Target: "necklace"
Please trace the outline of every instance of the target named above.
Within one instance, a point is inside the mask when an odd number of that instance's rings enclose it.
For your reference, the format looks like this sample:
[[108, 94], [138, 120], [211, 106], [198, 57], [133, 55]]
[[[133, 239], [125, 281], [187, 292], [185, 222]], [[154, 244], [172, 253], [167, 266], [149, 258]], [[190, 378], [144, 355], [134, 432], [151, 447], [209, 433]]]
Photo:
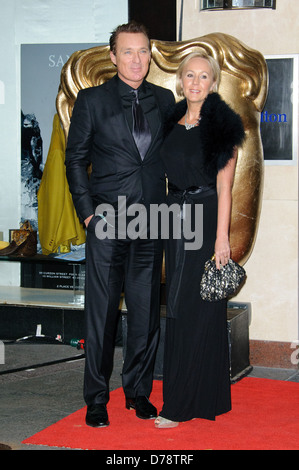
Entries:
[[186, 118], [187, 120], [187, 112], [185, 115], [185, 126], [186, 130], [189, 130], [197, 126], [198, 126], [199, 123], [201, 119], [201, 117], [199, 117], [199, 118], [196, 122], [195, 124], [188, 124]]

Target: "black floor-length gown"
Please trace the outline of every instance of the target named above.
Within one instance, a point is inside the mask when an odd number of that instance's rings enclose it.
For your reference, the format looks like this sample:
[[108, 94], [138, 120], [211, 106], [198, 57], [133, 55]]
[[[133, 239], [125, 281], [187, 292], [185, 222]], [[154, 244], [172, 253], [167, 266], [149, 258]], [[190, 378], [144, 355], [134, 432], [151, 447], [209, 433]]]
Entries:
[[[196, 250], [184, 249], [184, 239], [171, 236], [166, 243], [166, 249], [167, 321], [165, 344], [163, 381], [163, 392], [164, 404], [160, 416], [179, 422], [197, 418], [214, 420], [217, 415], [231, 411], [229, 360], [226, 311], [227, 301], [209, 302], [201, 300], [199, 287], [205, 263], [214, 253], [217, 223], [217, 202], [216, 181], [205, 173], [203, 158], [201, 153], [197, 127], [187, 130], [184, 125], [176, 124], [166, 139], [162, 151], [162, 157], [165, 163], [169, 187], [184, 190], [188, 188], [204, 186], [211, 186], [215, 189], [196, 194], [186, 196], [191, 208], [192, 227], [195, 228], [196, 204], [202, 204], [203, 210], [203, 240], [202, 247]], [[170, 189], [168, 195], [168, 205], [182, 203], [182, 191], [178, 192]]]

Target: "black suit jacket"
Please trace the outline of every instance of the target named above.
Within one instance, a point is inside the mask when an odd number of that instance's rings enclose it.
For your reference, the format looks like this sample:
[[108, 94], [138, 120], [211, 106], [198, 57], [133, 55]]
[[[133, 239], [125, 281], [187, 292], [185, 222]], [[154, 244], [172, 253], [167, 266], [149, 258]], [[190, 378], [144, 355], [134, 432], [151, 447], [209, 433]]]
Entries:
[[[74, 106], [68, 138], [66, 153], [66, 171], [68, 182], [78, 216], [81, 221], [93, 214], [97, 205], [101, 203], [108, 203], [116, 207], [118, 200], [118, 196], [126, 196], [127, 208], [130, 204], [141, 203], [147, 207], [152, 203], [160, 204], [165, 199], [165, 174], [160, 154], [160, 148], [163, 138], [163, 128], [164, 118], [167, 108], [174, 103], [174, 97], [171, 91], [155, 85], [145, 82], [151, 89], [156, 99], [157, 106], [156, 113], [151, 118], [152, 142], [143, 161], [140, 156], [125, 116], [118, 90], [117, 76], [102, 85], [85, 89], [79, 92]], [[92, 163], [92, 173], [88, 179], [87, 166]]]

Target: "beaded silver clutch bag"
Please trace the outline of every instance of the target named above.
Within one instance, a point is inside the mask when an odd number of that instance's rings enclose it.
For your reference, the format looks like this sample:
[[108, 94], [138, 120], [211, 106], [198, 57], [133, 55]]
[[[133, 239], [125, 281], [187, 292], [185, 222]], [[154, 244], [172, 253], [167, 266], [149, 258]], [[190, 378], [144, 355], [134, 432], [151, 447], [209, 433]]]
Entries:
[[200, 286], [200, 294], [203, 300], [210, 301], [218, 301], [227, 298], [235, 293], [239, 288], [246, 277], [246, 273], [243, 267], [231, 259], [230, 258], [227, 264], [219, 269], [217, 269], [214, 257], [205, 263], [205, 267]]

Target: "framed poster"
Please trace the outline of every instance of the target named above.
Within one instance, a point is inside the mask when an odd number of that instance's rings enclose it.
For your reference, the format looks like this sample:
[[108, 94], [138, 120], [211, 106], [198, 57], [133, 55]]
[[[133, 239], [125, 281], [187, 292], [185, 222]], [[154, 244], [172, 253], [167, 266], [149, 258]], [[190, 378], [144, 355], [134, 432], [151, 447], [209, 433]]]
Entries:
[[21, 221], [29, 220], [34, 229], [38, 231], [37, 220], [37, 192], [39, 187], [48, 153], [51, 138], [53, 119], [56, 112], [56, 98], [60, 82], [60, 76], [62, 68], [73, 52], [100, 45], [93, 43], [72, 43], [70, 44], [21, 44], [21, 51]]
[[267, 99], [263, 110], [261, 114], [261, 134], [264, 152], [264, 156], [265, 164], [280, 165], [292, 165], [297, 163], [298, 153], [298, 55], [278, 55], [274, 56], [265, 56], [269, 73], [269, 86]]

